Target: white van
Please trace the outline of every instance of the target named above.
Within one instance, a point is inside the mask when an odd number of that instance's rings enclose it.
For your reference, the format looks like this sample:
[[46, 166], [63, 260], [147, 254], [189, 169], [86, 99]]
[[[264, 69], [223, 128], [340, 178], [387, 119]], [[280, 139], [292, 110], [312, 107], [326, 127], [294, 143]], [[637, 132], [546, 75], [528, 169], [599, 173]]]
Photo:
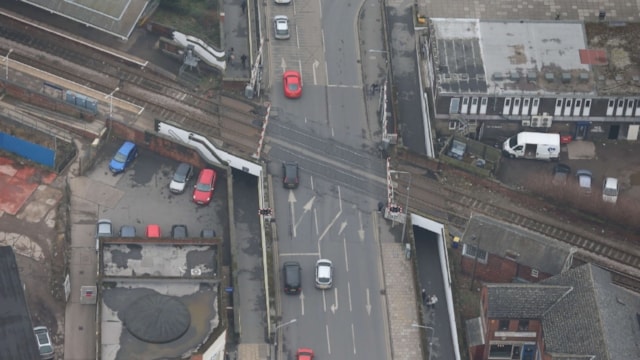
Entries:
[[603, 188], [602, 195], [603, 201], [614, 204], [617, 202], [619, 191], [619, 186], [618, 179], [610, 177], [606, 177], [603, 183]]
[[511, 158], [519, 158], [558, 161], [560, 153], [560, 135], [556, 133], [521, 132], [516, 135], [506, 140], [503, 145], [503, 154]]

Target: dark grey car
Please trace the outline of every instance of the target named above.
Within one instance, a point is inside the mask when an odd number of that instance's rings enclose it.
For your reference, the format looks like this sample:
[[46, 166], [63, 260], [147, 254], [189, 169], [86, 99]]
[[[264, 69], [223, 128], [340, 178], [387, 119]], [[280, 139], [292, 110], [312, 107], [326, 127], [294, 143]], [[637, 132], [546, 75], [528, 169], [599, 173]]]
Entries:
[[185, 225], [173, 225], [171, 229], [172, 238], [177, 239], [181, 239], [188, 238], [188, 233], [187, 226]]
[[136, 229], [134, 226], [130, 225], [122, 225], [120, 229], [119, 234], [121, 238], [129, 238], [136, 237]]
[[298, 164], [294, 162], [283, 162], [283, 184], [284, 188], [293, 189], [297, 188], [299, 183], [299, 177]]

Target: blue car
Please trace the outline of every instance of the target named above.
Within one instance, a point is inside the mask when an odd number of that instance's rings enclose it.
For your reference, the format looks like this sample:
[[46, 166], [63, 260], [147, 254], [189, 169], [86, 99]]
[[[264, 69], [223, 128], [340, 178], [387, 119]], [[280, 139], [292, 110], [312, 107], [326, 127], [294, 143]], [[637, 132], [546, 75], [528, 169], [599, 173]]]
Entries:
[[133, 143], [128, 141], [123, 144], [110, 162], [109, 167], [112, 173], [117, 174], [121, 172], [125, 171], [126, 167], [130, 165], [137, 156], [138, 154], [136, 145]]

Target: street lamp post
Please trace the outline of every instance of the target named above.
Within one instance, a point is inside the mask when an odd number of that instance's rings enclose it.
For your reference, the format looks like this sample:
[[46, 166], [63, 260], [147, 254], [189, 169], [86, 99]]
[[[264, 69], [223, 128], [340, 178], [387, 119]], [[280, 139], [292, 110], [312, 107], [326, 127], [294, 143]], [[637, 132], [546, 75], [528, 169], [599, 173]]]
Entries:
[[108, 97], [110, 101], [109, 114], [109, 120], [113, 119], [112, 118], [113, 106], [113, 96], [118, 90], [119, 92], [119, 87], [116, 87], [110, 94], [105, 97], [105, 98]]
[[5, 79], [8, 80], [9, 59], [9, 55], [13, 52], [13, 49], [9, 49], [9, 50], [5, 57]]
[[431, 337], [429, 337], [429, 348], [428, 359], [431, 360], [432, 352], [432, 346], [434, 334], [435, 331], [433, 327], [420, 325], [415, 323], [414, 322], [411, 326], [413, 327], [427, 329], [427, 330], [431, 330]]
[[292, 324], [296, 322], [298, 320], [295, 318], [284, 323], [277, 325], [274, 329], [274, 340], [275, 354], [276, 360], [278, 357], [278, 331], [279, 329]]
[[412, 175], [410, 172], [404, 171], [399, 171], [391, 170], [390, 173], [401, 174], [408, 174], [409, 176], [409, 182], [408, 182], [406, 198], [405, 203], [405, 220], [403, 224], [403, 226], [401, 238], [401, 242], [404, 243], [405, 241], [406, 226], [408, 218], [408, 215], [410, 192], [412, 180]]

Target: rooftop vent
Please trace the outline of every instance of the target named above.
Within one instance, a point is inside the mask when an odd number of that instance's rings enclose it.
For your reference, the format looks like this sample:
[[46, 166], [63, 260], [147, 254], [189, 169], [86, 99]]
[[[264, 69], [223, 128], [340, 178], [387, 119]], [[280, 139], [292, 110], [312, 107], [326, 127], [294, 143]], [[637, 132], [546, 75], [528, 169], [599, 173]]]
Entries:
[[546, 81], [550, 82], [554, 82], [555, 78], [554, 74], [552, 73], [545, 73], [544, 76]]
[[616, 74], [615, 79], [617, 82], [622, 82], [624, 79], [622, 75], [617, 75]]
[[579, 80], [582, 82], [588, 82], [589, 80], [589, 74], [585, 72], [583, 72], [579, 74]]
[[514, 71], [515, 72], [510, 72], [510, 79], [513, 81], [519, 81], [521, 77], [519, 73]]
[[563, 83], [567, 83], [571, 82], [572, 77], [571, 74], [572, 73], [564, 72], [560, 75], [562, 76], [562, 81]]
[[535, 81], [537, 78], [537, 72], [535, 71], [531, 71], [527, 72], [527, 80], [530, 81]]
[[501, 81], [504, 80], [504, 74], [500, 72], [494, 72], [492, 76], [493, 80], [497, 81]]
[[632, 75], [632, 80], [635, 82], [640, 82], [640, 75], [634, 75], [633, 77]]

